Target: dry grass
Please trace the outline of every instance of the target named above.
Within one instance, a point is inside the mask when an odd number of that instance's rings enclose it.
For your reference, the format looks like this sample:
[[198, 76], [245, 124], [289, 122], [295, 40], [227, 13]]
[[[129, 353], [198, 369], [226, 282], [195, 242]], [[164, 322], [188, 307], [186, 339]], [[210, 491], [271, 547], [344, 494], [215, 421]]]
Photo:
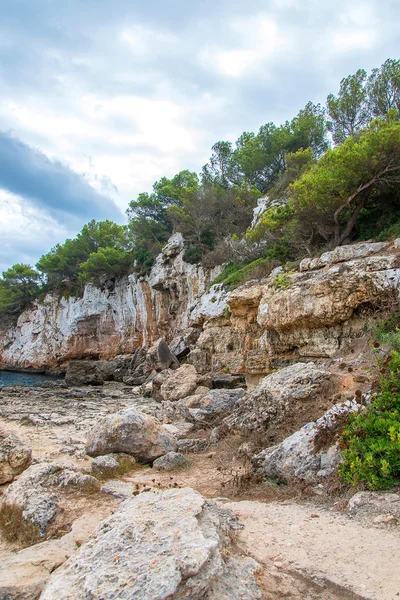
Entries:
[[23, 548], [34, 544], [40, 541], [40, 533], [37, 526], [23, 518], [22, 509], [14, 505], [4, 505], [0, 511], [0, 530], [5, 540], [11, 543], [17, 543], [19, 547]]

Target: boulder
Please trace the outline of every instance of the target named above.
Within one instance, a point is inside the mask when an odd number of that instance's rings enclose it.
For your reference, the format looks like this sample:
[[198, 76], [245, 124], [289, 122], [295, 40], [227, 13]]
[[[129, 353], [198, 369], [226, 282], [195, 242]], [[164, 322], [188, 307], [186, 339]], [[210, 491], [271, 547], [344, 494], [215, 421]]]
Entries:
[[188, 462], [184, 455], [180, 453], [174, 452], [170, 452], [165, 455], [155, 460], [153, 464], [153, 468], [157, 470], [166, 471], [170, 471], [184, 468], [188, 466]]
[[99, 487], [98, 481], [93, 477], [75, 470], [68, 469], [54, 463], [45, 462], [32, 465], [22, 473], [18, 479], [9, 486], [3, 496], [1, 508], [14, 507], [22, 511], [22, 518], [36, 526], [41, 536], [45, 535], [48, 527], [55, 517], [57, 512], [57, 489], [75, 486], [84, 489], [91, 490]]
[[330, 378], [330, 374], [316, 367], [313, 362], [299, 363], [286, 367], [263, 378], [257, 387], [239, 402], [240, 406], [234, 410], [232, 414], [224, 419], [224, 424], [230, 429], [236, 429], [250, 431], [260, 429], [264, 430], [272, 424], [276, 425], [283, 422], [291, 414], [297, 411], [302, 404], [310, 401], [323, 390]]
[[216, 389], [211, 391], [202, 397], [199, 403], [199, 409], [196, 415], [196, 419], [202, 421], [214, 421], [222, 418], [229, 414], [233, 411], [239, 400], [243, 397], [245, 393], [244, 389]]
[[65, 562], [77, 549], [77, 545], [70, 535], [59, 539], [46, 541], [15, 553], [2, 559], [2, 567], [0, 571], [0, 597], [4, 600], [34, 600], [38, 599], [51, 573]]
[[160, 394], [164, 400], [175, 401], [191, 395], [195, 392], [198, 384], [198, 376], [195, 367], [189, 364], [184, 364], [166, 378], [162, 384], [160, 390]]
[[200, 335], [201, 331], [199, 328], [195, 328], [191, 327], [186, 330], [181, 336], [177, 336], [170, 344], [171, 351], [178, 359], [182, 358], [190, 353], [191, 349], [196, 343]]
[[92, 430], [86, 446], [87, 455], [94, 456], [123, 452], [131, 455], [141, 462], [150, 462], [170, 451], [175, 450], [175, 441], [172, 435], [168, 433], [157, 419], [139, 412], [135, 407], [129, 407], [114, 414], [107, 416]]
[[104, 385], [104, 379], [101, 366], [99, 367], [98, 361], [84, 360], [76, 360], [68, 363], [65, 379], [66, 384], [70, 386], [99, 385]]
[[363, 406], [354, 401], [345, 401], [347, 402], [335, 405], [330, 409], [319, 419], [315, 422], [310, 422], [276, 446], [267, 449], [254, 456], [252, 461], [256, 471], [259, 475], [280, 483], [288, 483], [301, 480], [313, 484], [335, 473], [340, 462], [340, 453], [337, 441], [337, 435], [340, 431], [350, 412], [363, 410]]
[[20, 474], [25, 469], [29, 466], [32, 458], [32, 450], [27, 444], [19, 439], [16, 435], [2, 427], [0, 427], [0, 485], [7, 483], [13, 480], [15, 476]]
[[[197, 600], [238, 599], [245, 597], [236, 593], [234, 583], [239, 568], [225, 558], [230, 544], [228, 533], [238, 528], [237, 520], [230, 511], [204, 499], [197, 491], [186, 488], [142, 494], [123, 503], [115, 513], [101, 524], [92, 536], [71, 559], [52, 574], [41, 596], [41, 600], [98, 600], [105, 598], [123, 600]], [[254, 579], [257, 563], [237, 561], [245, 568], [242, 576], [249, 582], [246, 600], [254, 600], [261, 597]], [[233, 591], [233, 595], [229, 595], [229, 586]]]
[[119, 461], [111, 455], [102, 455], [104, 456], [99, 456], [94, 459], [91, 465], [92, 473], [99, 475], [115, 475], [119, 467]]
[[146, 358], [146, 361], [149, 366], [149, 370], [154, 370], [158, 372], [162, 371], [168, 368], [175, 368], [179, 367], [179, 362], [176, 357], [171, 351], [164, 339], [161, 338], [149, 348]]
[[49, 481], [51, 476], [60, 474], [62, 470], [59, 466], [54, 463], [40, 463], [31, 466], [23, 472], [19, 479], [10, 485], [3, 496], [2, 507], [16, 507], [21, 510], [23, 519], [35, 525], [42, 536], [46, 534], [47, 528], [56, 515], [57, 508], [56, 503], [56, 496], [53, 490], [49, 489]]

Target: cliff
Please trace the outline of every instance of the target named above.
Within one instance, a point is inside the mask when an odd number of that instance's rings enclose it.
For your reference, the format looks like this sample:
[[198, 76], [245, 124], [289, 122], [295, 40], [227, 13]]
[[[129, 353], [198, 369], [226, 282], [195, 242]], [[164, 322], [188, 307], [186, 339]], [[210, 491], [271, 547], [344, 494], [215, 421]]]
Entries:
[[380, 243], [363, 243], [339, 247], [316, 258], [303, 260], [297, 272], [284, 273], [278, 268], [265, 280], [249, 282], [229, 293], [221, 284], [208, 288], [220, 269], [205, 270], [202, 266], [188, 264], [183, 259], [183, 237], [175, 233], [163, 250], [147, 277], [128, 276], [101, 288], [86, 286], [82, 298], [48, 296], [20, 316], [16, 326], [6, 331], [1, 339], [0, 363], [3, 368], [62, 368], [69, 359], [89, 357], [108, 359], [122, 353], [131, 353], [139, 347], [149, 346], [162, 336], [177, 354], [179, 346], [190, 352], [188, 360], [201, 373], [222, 371], [247, 375], [248, 382], [270, 372], [285, 361], [300, 357], [317, 358], [333, 357], [363, 335], [366, 323], [370, 321], [376, 311], [398, 302], [398, 287], [400, 279], [400, 241]]
[[21, 369], [33, 368], [38, 369], [58, 367], [70, 359], [87, 357], [110, 358], [121, 353], [130, 353], [141, 346], [148, 346], [159, 337], [163, 337], [169, 341], [188, 328], [194, 320], [199, 323], [199, 301], [220, 269], [205, 270], [200, 266], [187, 263], [183, 260], [183, 237], [178, 233], [171, 237], [147, 277], [131, 275], [112, 282], [102, 288], [87, 285], [81, 297], [61, 297], [51, 294], [20, 315], [16, 326], [4, 332], [0, 340], [0, 364], [2, 368]]

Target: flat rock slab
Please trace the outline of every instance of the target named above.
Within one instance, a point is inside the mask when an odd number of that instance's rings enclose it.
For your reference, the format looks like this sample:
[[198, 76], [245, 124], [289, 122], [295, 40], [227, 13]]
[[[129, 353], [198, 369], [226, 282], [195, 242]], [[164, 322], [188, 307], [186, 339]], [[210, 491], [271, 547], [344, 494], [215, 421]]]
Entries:
[[378, 530], [372, 527], [365, 527], [343, 515], [311, 507], [292, 504], [263, 503], [254, 501], [244, 501], [224, 504], [237, 515], [245, 527], [237, 534], [239, 547], [260, 563], [272, 561], [283, 571], [294, 573], [307, 577], [311, 580], [324, 580], [343, 592], [343, 599], [352, 597], [364, 600], [396, 600], [400, 592], [400, 542], [397, 530]]

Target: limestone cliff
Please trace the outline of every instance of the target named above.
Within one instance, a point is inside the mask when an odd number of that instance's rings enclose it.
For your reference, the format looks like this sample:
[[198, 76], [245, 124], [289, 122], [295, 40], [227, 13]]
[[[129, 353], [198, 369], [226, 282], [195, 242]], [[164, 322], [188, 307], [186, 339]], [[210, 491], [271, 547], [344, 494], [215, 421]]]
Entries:
[[45, 299], [20, 315], [16, 326], [5, 332], [0, 339], [0, 364], [2, 368], [32, 368], [39, 369], [58, 366], [72, 358], [93, 357], [110, 358], [120, 353], [129, 353], [144, 345], [149, 345], [159, 337], [163, 337], [169, 341], [189, 327], [193, 320], [201, 321], [201, 309], [198, 305], [213, 278], [218, 274], [219, 269], [205, 270], [199, 265], [193, 265], [183, 261], [183, 237], [178, 233], [171, 237], [147, 277], [132, 275], [119, 279], [102, 288], [86, 285], [82, 297], [59, 297], [50, 293]]
[[111, 358], [121, 353], [130, 353], [139, 347], [148, 346], [161, 337], [173, 343], [173, 349], [178, 348], [180, 339], [190, 339], [190, 352], [188, 359], [199, 373], [224, 371], [258, 378], [288, 359], [303, 357], [332, 357], [363, 334], [365, 325], [376, 310], [398, 301], [398, 288], [400, 280], [400, 240], [390, 243], [361, 243], [337, 248], [314, 259], [304, 259], [297, 271], [285, 273], [277, 269], [265, 280], [249, 282], [229, 293], [221, 284], [209, 288], [209, 284], [221, 269], [205, 270], [201, 266], [188, 264], [183, 259], [183, 237], [175, 233], [158, 257], [148, 277], [130, 275], [102, 288], [87, 286], [82, 298], [60, 298], [50, 295], [20, 316], [16, 327], [5, 332], [0, 342], [0, 366], [12, 368], [31, 368], [62, 367], [69, 359], [88, 357]]

